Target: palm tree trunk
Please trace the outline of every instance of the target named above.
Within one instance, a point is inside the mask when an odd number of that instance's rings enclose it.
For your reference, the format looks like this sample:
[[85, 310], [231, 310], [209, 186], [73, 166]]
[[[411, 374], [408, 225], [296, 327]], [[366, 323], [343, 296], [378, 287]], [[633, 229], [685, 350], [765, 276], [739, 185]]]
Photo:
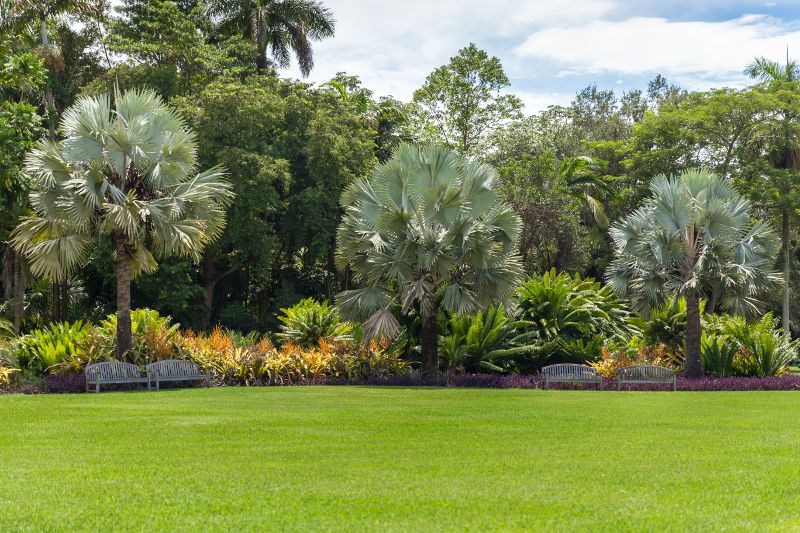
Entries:
[[[56, 126], [53, 114], [55, 111], [55, 101], [49, 79], [45, 88], [44, 101], [45, 99], [45, 110], [48, 120], [48, 127], [50, 140], [54, 141], [56, 137]], [[46, 17], [43, 13], [40, 22], [40, 33], [42, 45], [46, 53], [50, 45]]]
[[24, 266], [22, 262], [22, 258], [19, 253], [14, 252], [13, 275], [13, 292], [14, 296], [13, 303], [13, 324], [15, 335], [20, 333], [24, 310], [25, 281]]
[[701, 358], [701, 328], [699, 302], [698, 296], [693, 292], [686, 293], [686, 343], [684, 367], [683, 373], [687, 377], [701, 377], [703, 373]]
[[117, 360], [123, 360], [124, 356], [132, 347], [131, 304], [131, 269], [130, 258], [127, 251], [127, 244], [124, 235], [115, 234], [116, 256], [117, 312], [116, 347], [115, 352]]
[[782, 325], [785, 332], [790, 333], [790, 289], [791, 267], [791, 240], [790, 235], [789, 212], [788, 208], [784, 208], [782, 214], [782, 227], [781, 236], [783, 247], [783, 267], [784, 282], [782, 292]]
[[438, 375], [438, 327], [437, 323], [438, 307], [438, 302], [435, 294], [426, 294], [422, 299], [420, 306], [421, 308], [421, 342], [423, 369], [423, 379], [427, 382], [435, 382]]

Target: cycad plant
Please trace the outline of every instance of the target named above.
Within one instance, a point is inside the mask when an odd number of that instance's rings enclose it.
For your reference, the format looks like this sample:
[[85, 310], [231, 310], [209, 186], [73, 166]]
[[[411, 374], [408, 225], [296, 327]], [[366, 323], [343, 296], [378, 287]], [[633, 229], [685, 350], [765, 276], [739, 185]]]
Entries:
[[553, 269], [541, 276], [534, 276], [521, 285], [516, 296], [517, 318], [526, 322], [540, 340], [565, 339], [587, 339], [596, 335], [607, 337], [626, 337], [635, 331], [630, 321], [630, 314], [625, 305], [614, 293], [612, 289], [591, 278], [574, 277], [564, 272], [557, 274]]
[[177, 255], [198, 259], [204, 247], [221, 233], [225, 220], [225, 210], [233, 195], [221, 169], [216, 167], [198, 174], [195, 138], [178, 115], [153, 92], [145, 90], [116, 93], [114, 107], [109, 95], [82, 98], [65, 112], [61, 126], [62, 142], [41, 141], [27, 158], [25, 169], [31, 180], [30, 202], [36, 214], [22, 220], [13, 235], [13, 244], [29, 261], [33, 273], [60, 282], [86, 262], [97, 237], [110, 240], [114, 246], [117, 288], [117, 357], [121, 359], [131, 347], [130, 283], [137, 274], [156, 270], [156, 258]]
[[619, 294], [630, 298], [635, 307], [641, 309], [662, 305], [669, 299], [678, 296], [686, 299], [686, 342], [684, 372], [689, 377], [702, 375], [701, 349], [700, 299], [716, 289], [721, 291], [719, 299], [722, 308], [740, 314], [752, 314], [758, 310], [760, 299], [781, 279], [772, 269], [778, 248], [778, 240], [767, 224], [751, 220], [749, 203], [724, 179], [709, 171], [696, 169], [684, 172], [680, 177], [669, 179], [663, 176], [656, 177], [651, 184], [651, 197], [638, 209], [626, 218], [615, 223], [610, 230], [616, 254], [607, 274], [610, 283]]
[[314, 347], [318, 345], [320, 340], [337, 341], [347, 341], [352, 340], [352, 324], [341, 321], [336, 307], [330, 305], [326, 302], [318, 302], [311, 298], [307, 298], [288, 308], [281, 309], [282, 315], [277, 318], [282, 322], [281, 332], [277, 334], [278, 338], [298, 345], [302, 347]]
[[524, 343], [529, 337], [524, 331], [526, 325], [507, 316], [504, 305], [490, 307], [484, 312], [480, 311], [470, 316], [453, 316], [450, 320], [450, 333], [440, 339], [440, 351], [449, 370], [462, 367], [468, 370], [489, 370], [495, 372], [502, 372], [506, 370], [503, 365], [509, 358], [534, 350], [535, 346]]
[[429, 377], [436, 374], [438, 365], [438, 343], [437, 316], [440, 305], [447, 311], [459, 315], [467, 314], [499, 304], [509, 304], [523, 270], [515, 247], [521, 225], [518, 216], [498, 199], [496, 174], [489, 166], [462, 157], [446, 149], [405, 144], [399, 147], [390, 161], [376, 167], [372, 178], [357, 180], [343, 192], [342, 201], [345, 213], [337, 235], [337, 266], [343, 271], [350, 271], [359, 288], [342, 292], [336, 297], [344, 318], [364, 321], [365, 334], [370, 337], [383, 333], [393, 338], [400, 326], [391, 312], [397, 304], [405, 314], [419, 301], [421, 320], [421, 340], [424, 371]]

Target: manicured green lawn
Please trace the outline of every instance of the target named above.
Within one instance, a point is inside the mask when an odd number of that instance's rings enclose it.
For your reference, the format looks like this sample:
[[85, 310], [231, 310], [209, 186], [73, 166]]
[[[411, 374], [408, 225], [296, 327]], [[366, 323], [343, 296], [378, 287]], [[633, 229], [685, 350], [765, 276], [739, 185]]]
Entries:
[[220, 388], [102, 394], [98, 395], [0, 396], [0, 530], [199, 530], [554, 530], [795, 530], [800, 528], [800, 393], [615, 393], [611, 392], [321, 387], [286, 388]]

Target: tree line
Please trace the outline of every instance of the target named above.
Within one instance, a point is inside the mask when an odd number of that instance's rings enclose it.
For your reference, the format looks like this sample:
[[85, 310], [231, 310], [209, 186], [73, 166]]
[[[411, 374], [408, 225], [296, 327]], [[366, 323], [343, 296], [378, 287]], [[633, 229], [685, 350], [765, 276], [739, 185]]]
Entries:
[[[731, 180], [752, 204], [754, 216], [767, 220], [779, 231], [784, 289], [768, 298], [769, 307], [779, 312], [788, 330], [798, 312], [796, 226], [800, 170], [798, 65], [743, 57], [743, 67], [754, 82], [749, 88], [689, 92], [656, 75], [646, 88], [618, 93], [592, 85], [579, 92], [570, 104], [526, 115], [521, 102], [509, 92], [509, 81], [499, 60], [471, 43], [431, 73], [409, 101], [376, 96], [352, 73], [341, 73], [321, 87], [280, 77], [280, 69], [295, 61], [304, 75], [314, 67], [313, 42], [334, 35], [335, 17], [323, 4], [307, 0], [199, 2], [192, 0], [127, 0], [112, 9], [107, 2], [48, 0], [40, 2], [0, 2], [3, 62], [0, 80], [0, 194], [4, 313], [22, 330], [53, 320], [102, 317], [116, 308], [119, 250], [112, 236], [97, 237], [76, 269], [63, 276], [33, 266], [29, 256], [9, 244], [20, 219], [36, 212], [29, 199], [32, 178], [23, 171], [25, 159], [40, 139], [56, 142], [70, 138], [68, 109], [83, 98], [120, 94], [133, 89], [153, 91], [195, 135], [197, 170], [223, 168], [233, 199], [225, 209], [226, 225], [195, 257], [153, 257], [152, 267], [132, 275], [131, 306], [155, 308], [190, 328], [208, 328], [217, 323], [238, 330], [273, 330], [276, 310], [309, 296], [331, 300], [338, 292], [357, 289], [357, 274], [347, 268], [337, 269], [336, 229], [345, 212], [339, 203], [342, 192], [391, 157], [404, 142], [443, 146], [469, 159], [491, 165], [499, 178], [498, 195], [520, 217], [519, 246], [522, 268], [530, 274], [558, 270], [603, 278], [615, 255], [608, 227], [643, 204], [657, 175], [675, 176], [700, 166]], [[722, 287], [710, 290], [706, 311], [713, 311], [725, 293]]]

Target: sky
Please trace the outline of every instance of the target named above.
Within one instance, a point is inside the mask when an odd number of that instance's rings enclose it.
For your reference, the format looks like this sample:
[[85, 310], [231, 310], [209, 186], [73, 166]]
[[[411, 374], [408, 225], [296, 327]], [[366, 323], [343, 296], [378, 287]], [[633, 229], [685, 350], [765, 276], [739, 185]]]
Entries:
[[[787, 46], [791, 57], [800, 59], [800, 0], [335, 0], [323, 0], [336, 18], [336, 37], [314, 44], [315, 67], [307, 81], [323, 84], [341, 70], [358, 76], [378, 96], [390, 95], [408, 101], [430, 72], [446, 62], [470, 41], [500, 59], [511, 82], [509, 91], [523, 99], [528, 114], [570, 102], [576, 92], [591, 84], [620, 91], [644, 87], [658, 73], [687, 89], [702, 90], [714, 87], [742, 87], [749, 83], [741, 71], [756, 55], [785, 61]], [[283, 71], [284, 76], [301, 77], [295, 67]]]

